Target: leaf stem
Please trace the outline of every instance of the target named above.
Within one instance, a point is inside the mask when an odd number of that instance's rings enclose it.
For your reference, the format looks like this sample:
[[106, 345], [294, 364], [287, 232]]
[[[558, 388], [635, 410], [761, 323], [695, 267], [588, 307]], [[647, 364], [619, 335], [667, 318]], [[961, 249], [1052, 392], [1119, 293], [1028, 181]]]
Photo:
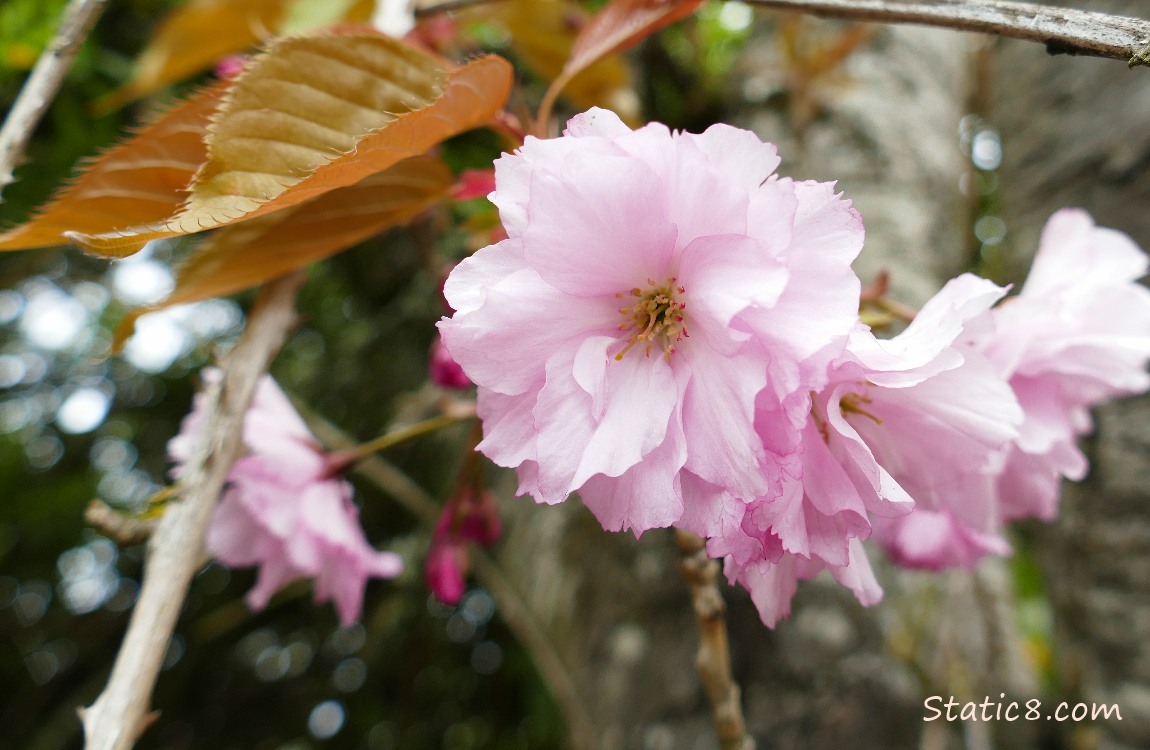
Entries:
[[334, 475], [345, 471], [368, 456], [385, 450], [407, 441], [461, 421], [474, 418], [475, 414], [473, 405], [469, 409], [455, 408], [448, 412], [401, 428], [395, 429], [365, 443], [329, 454], [328, 461], [328, 472]]
[[0, 193], [14, 181], [13, 173], [23, 157], [25, 150], [35, 128], [55, 96], [78, 51], [108, 0], [71, 0], [65, 11], [63, 20], [55, 36], [41, 54], [30, 75], [8, 114], [0, 131]]

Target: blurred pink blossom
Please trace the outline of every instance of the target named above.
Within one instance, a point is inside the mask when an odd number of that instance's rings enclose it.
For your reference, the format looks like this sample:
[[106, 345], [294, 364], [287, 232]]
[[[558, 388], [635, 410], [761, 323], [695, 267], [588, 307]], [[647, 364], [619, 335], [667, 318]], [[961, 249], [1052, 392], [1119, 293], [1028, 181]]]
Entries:
[[865, 384], [859, 382], [839, 399], [841, 414], [881, 466], [916, 505], [909, 515], [876, 518], [876, 534], [894, 560], [905, 565], [924, 568], [969, 567], [984, 554], [1008, 554], [1009, 546], [1003, 537], [1001, 511], [988, 487], [1001, 469], [1011, 442], [1016, 439], [1024, 416], [1012, 389], [984, 357], [966, 345], [967, 340], [992, 326], [987, 312], [1008, 290], [969, 273], [953, 279], [925, 305], [904, 333], [886, 342], [864, 333], [852, 338], [847, 350]]
[[[1125, 234], [1097, 227], [1082, 210], [1065, 209], [1054, 214], [1046, 225], [1028, 280], [1020, 293], [972, 320], [959, 338], [960, 351], [967, 361], [983, 361], [1012, 391], [1020, 408], [1017, 433], [979, 470], [968, 469], [933, 489], [920, 487], [922, 480], [938, 476], [935, 465], [960, 466], [965, 451], [952, 450], [932, 456], [923, 453], [896, 476], [918, 503], [911, 515], [879, 524], [879, 536], [896, 563], [933, 569], [971, 566], [984, 554], [1007, 554], [1010, 549], [1000, 533], [1007, 522], [1023, 517], [1054, 518], [1062, 479], [1083, 479], [1089, 465], [1075, 442], [1092, 429], [1089, 409], [1115, 397], [1145, 391], [1150, 384], [1145, 368], [1150, 354], [1150, 292], [1135, 282], [1147, 272], [1147, 257]], [[971, 401], [959, 411], [963, 391], [986, 407], [998, 402], [998, 416], [1007, 414], [1001, 397], [990, 397], [989, 382], [981, 391], [948, 387], [936, 392], [929, 402], [977, 418]], [[925, 413], [930, 407], [920, 402], [919, 409]]]
[[1093, 430], [1089, 409], [1113, 398], [1147, 391], [1150, 381], [1145, 369], [1150, 353], [1150, 291], [1136, 282], [1147, 273], [1147, 256], [1125, 233], [1096, 226], [1090, 216], [1080, 209], [1064, 209], [1051, 216], [1042, 233], [1040, 245], [1027, 280], [1019, 294], [992, 310], [994, 329], [972, 341], [1010, 383], [1024, 409], [1025, 421], [995, 485], [1004, 520], [1028, 517], [1051, 519], [1056, 515], [1061, 478], [1080, 480], [1089, 467], [1075, 440]]
[[[243, 439], [249, 453], [238, 460], [229, 472], [228, 483], [208, 529], [206, 544], [209, 553], [228, 567], [260, 566], [257, 582], [246, 598], [249, 606], [257, 610], [265, 607], [273, 594], [291, 581], [301, 578], [315, 578], [315, 601], [333, 601], [343, 625], [359, 619], [367, 578], [395, 578], [402, 570], [402, 561], [392, 552], [378, 552], [369, 545], [360, 526], [350, 483], [330, 474], [328, 456], [318, 446], [290, 402], [269, 376], [259, 382], [243, 426]], [[192, 412], [185, 418], [180, 432], [167, 446], [174, 463], [173, 476], [178, 479], [203, 429], [202, 395], [197, 395]], [[218, 380], [220, 373], [212, 368], [204, 370], [204, 381]]]
[[[960, 338], [961, 352], [968, 361], [983, 360], [1000, 380], [1009, 384], [1020, 408], [1017, 432], [981, 470], [968, 470], [932, 491], [924, 492], [914, 484], [939, 472], [927, 469], [942, 461], [955, 466], [962, 462], [963, 451], [921, 456], [898, 478], [919, 504], [909, 516], [880, 524], [879, 535], [894, 560], [903, 565], [933, 569], [971, 566], [984, 554], [1007, 554], [1010, 548], [1000, 534], [1007, 522], [1023, 517], [1055, 518], [1062, 479], [1083, 479], [1089, 466], [1075, 441], [1092, 429], [1089, 409], [1115, 397], [1145, 391], [1150, 384], [1145, 368], [1150, 354], [1150, 292], [1136, 282], [1148, 269], [1145, 255], [1125, 234], [1097, 227], [1084, 211], [1066, 208], [1052, 216], [1046, 227], [1028, 279], [1019, 294], [972, 320]], [[955, 409], [957, 389], [947, 388], [935, 394], [931, 402]], [[985, 407], [998, 399], [966, 389]], [[969, 417], [977, 414], [969, 403], [962, 411]]]

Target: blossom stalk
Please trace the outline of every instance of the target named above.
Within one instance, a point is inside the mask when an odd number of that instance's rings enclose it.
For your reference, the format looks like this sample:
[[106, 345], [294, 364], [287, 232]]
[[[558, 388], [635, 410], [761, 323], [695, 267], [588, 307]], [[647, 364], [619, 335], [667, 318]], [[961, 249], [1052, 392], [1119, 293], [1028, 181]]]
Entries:
[[328, 476], [337, 476], [344, 473], [357, 463], [367, 457], [413, 439], [462, 421], [474, 418], [474, 406], [458, 406], [449, 412], [403, 427], [393, 430], [365, 443], [327, 455], [326, 472]]

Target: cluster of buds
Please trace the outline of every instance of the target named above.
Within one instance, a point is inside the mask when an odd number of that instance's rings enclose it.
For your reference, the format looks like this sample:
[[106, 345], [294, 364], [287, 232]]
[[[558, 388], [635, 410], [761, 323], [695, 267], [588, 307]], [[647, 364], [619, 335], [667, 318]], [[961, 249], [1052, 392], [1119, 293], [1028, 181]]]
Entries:
[[459, 601], [466, 588], [465, 580], [470, 568], [469, 547], [472, 543], [487, 546], [494, 544], [501, 534], [502, 525], [493, 493], [488, 489], [466, 484], [447, 503], [435, 528], [426, 564], [426, 576], [429, 588], [437, 599], [445, 604], [453, 605]]

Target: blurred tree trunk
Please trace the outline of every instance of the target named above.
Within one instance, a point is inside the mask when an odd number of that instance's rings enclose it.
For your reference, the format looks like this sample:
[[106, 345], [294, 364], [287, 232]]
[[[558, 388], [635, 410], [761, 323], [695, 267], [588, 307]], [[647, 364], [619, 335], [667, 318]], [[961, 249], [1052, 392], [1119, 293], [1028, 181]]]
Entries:
[[[888, 600], [875, 609], [863, 609], [843, 587], [822, 579], [802, 585], [791, 617], [773, 631], [763, 627], [746, 593], [726, 588], [735, 675], [742, 687], [746, 720], [760, 748], [955, 748], [963, 727], [923, 723], [923, 699], [931, 695], [997, 696], [1002, 690], [1023, 701], [1032, 687], [1011, 640], [1009, 589], [1001, 561], [992, 561], [976, 580], [964, 574], [939, 577], [882, 571]], [[865, 283], [881, 268], [892, 270], [895, 297], [918, 305], [967, 264], [970, 207], [959, 191], [960, 177], [971, 168], [957, 138], [972, 82], [971, 37], [943, 31], [875, 27], [875, 36], [834, 72], [801, 89], [788, 84], [789, 69], [773, 34], [755, 38], [731, 86], [747, 94], [733, 120], [780, 146], [783, 174], [802, 179], [834, 180], [865, 217], [868, 241], [858, 270]], [[527, 498], [504, 503], [511, 517], [500, 560], [530, 603], [571, 671], [593, 739], [583, 739], [586, 748], [671, 750], [718, 747], [693, 663], [698, 636], [670, 532], [651, 531], [640, 540], [606, 533], [578, 502], [538, 508]], [[798, 31], [830, 43], [847, 27], [804, 18]], [[1033, 729], [1010, 724], [1011, 746], [1023, 746]], [[799, 134], [793, 126], [799, 105], [814, 116]], [[986, 729], [966, 727], [978, 739]], [[791, 23], [770, 15], [772, 25]]]
[[[1150, 656], [1141, 641], [1150, 629], [1150, 455], [1150, 399], [1144, 397], [1112, 404], [1096, 413], [1097, 432], [1086, 448], [1092, 464], [1091, 476], [1081, 485], [1066, 485], [1059, 522], [1034, 531], [1056, 613], [1057, 665], [1063, 689], [1078, 700], [1119, 705], [1123, 721], [1099, 721], [1089, 730], [1091, 746], [1114, 748], [1150, 747]], [[1099, 224], [1126, 231], [1144, 248], [1150, 247], [1150, 128], [1150, 75], [1105, 61], [1047, 56], [1039, 47], [1002, 42], [994, 55], [991, 121], [1001, 130], [1004, 147], [1002, 178], [1003, 216], [1012, 235], [1013, 267], [1021, 266], [1035, 249], [1039, 230], [1051, 212], [1065, 206], [1082, 206], [1091, 212]], [[1096, 10], [1146, 16], [1145, 2], [1082, 2]]]

